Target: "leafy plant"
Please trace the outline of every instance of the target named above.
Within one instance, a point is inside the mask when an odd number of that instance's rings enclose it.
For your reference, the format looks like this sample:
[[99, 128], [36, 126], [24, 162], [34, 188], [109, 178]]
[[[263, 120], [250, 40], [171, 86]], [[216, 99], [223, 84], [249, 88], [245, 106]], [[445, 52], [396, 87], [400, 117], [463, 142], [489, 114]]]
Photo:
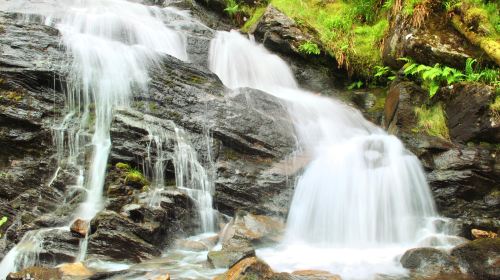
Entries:
[[[0, 219], [0, 228], [7, 222], [8, 218], [4, 216]], [[0, 232], [0, 237], [2, 236]]]
[[394, 71], [389, 68], [391, 67], [385, 66], [375, 66], [375, 72], [374, 77], [380, 80], [382, 80], [386, 78], [389, 82], [390, 81], [394, 80], [396, 76]]
[[235, 0], [227, 0], [227, 5], [225, 9], [223, 10], [225, 11], [231, 16], [233, 16], [238, 12], [240, 7], [239, 6], [236, 2]]
[[348, 87], [349, 90], [356, 89], [358, 89], [362, 87], [363, 86], [363, 82], [361, 81], [358, 81], [351, 83]]
[[303, 43], [299, 46], [299, 51], [306, 54], [311, 55], [319, 55], [321, 52], [317, 44], [316, 44], [312, 42], [308, 41]]

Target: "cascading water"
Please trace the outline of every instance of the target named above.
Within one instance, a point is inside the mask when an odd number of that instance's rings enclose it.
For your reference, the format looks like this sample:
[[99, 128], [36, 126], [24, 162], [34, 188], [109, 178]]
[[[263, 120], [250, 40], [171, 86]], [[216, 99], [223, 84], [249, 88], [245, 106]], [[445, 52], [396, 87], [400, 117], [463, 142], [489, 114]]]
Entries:
[[299, 89], [287, 64], [278, 57], [236, 32], [218, 32], [211, 45], [209, 63], [210, 69], [220, 77], [224, 84], [231, 88], [248, 87], [260, 89], [287, 101], [303, 153], [308, 154], [311, 159], [298, 181], [288, 218], [285, 240], [279, 248], [260, 250], [259, 254], [277, 270], [326, 269], [348, 278], [367, 279], [380, 272], [400, 272], [393, 260], [396, 255], [404, 252], [404, 247], [416, 243], [433, 229], [425, 230], [427, 220], [436, 215], [431, 194], [418, 159], [404, 148], [401, 142], [365, 120], [359, 112], [332, 99], [319, 96]]
[[[73, 216], [89, 220], [104, 206], [102, 194], [107, 162], [111, 144], [110, 137], [110, 127], [115, 107], [128, 107], [133, 92], [143, 93], [147, 91], [148, 69], [164, 54], [172, 55], [182, 60], [187, 60], [186, 45], [185, 38], [179, 33], [165, 26], [164, 21], [165, 13], [162, 9], [122, 0], [75, 0], [62, 3], [55, 1], [46, 1], [33, 4], [42, 8], [38, 11], [46, 18], [46, 24], [52, 25], [61, 31], [62, 42], [71, 58], [70, 72], [67, 82], [67, 114], [61, 124], [55, 127], [55, 143], [58, 149], [60, 162], [67, 158], [67, 163], [76, 165], [82, 178], [81, 187], [86, 189], [86, 198]], [[21, 259], [36, 253], [41, 238], [34, 239], [29, 236], [41, 236], [41, 230], [26, 235], [28, 239], [12, 249], [0, 265], [1, 269], [1, 277], [5, 277], [7, 273], [22, 268], [24, 263], [9, 262], [10, 259]], [[7, 3], [6, 10], [32, 12], [24, 9], [25, 0], [13, 3]], [[92, 156], [90, 160], [84, 158], [90, 146]], [[24, 248], [23, 245], [32, 243], [38, 240], [38, 244]]]

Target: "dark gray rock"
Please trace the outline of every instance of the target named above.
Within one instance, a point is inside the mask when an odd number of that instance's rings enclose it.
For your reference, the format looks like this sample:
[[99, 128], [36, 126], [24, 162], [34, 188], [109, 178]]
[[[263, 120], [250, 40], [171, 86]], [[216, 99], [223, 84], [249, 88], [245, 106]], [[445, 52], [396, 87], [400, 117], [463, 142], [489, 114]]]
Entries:
[[460, 83], [455, 85], [450, 89], [442, 90], [438, 98], [443, 101], [447, 119], [451, 140], [461, 143], [466, 143], [470, 141], [476, 142], [500, 143], [500, 120], [489, 107], [494, 102], [496, 94], [493, 87], [481, 84]]
[[[339, 69], [336, 60], [330, 57], [313, 35], [302, 31], [294, 21], [271, 5], [268, 5], [267, 9], [253, 30], [253, 34], [256, 40], [262, 43], [268, 49], [278, 54], [289, 63], [296, 78], [300, 85], [306, 89], [328, 95], [337, 95], [340, 93], [335, 89], [339, 84], [338, 80], [344, 79], [346, 75]], [[321, 55], [308, 55], [299, 51], [299, 46], [308, 41], [314, 42], [320, 47]]]

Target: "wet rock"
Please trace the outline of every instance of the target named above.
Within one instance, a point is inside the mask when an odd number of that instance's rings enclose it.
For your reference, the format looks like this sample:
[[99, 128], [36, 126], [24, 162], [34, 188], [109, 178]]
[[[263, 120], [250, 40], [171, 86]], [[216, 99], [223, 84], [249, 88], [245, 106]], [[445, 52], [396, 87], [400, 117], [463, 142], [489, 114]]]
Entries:
[[452, 249], [451, 256], [455, 257], [462, 268], [463, 267], [469, 274], [478, 279], [484, 279], [491, 280], [500, 278], [500, 239], [496, 238], [492, 239], [488, 238], [478, 239], [462, 245], [460, 245]]
[[476, 239], [485, 238], [496, 238], [498, 234], [490, 231], [486, 231], [477, 229], [472, 229], [471, 232], [472, 236]]
[[51, 265], [57, 263], [74, 262], [77, 255], [78, 255], [80, 242], [80, 238], [74, 237], [69, 231], [57, 229], [52, 229], [42, 234], [41, 250], [39, 255], [39, 259], [42, 264]]
[[[303, 32], [295, 22], [273, 6], [269, 4], [263, 15], [256, 25], [253, 31], [256, 40], [262, 43], [268, 49], [280, 55], [288, 62], [291, 67], [295, 77], [301, 86], [309, 90], [329, 95], [335, 95], [339, 92], [333, 89], [336, 87], [336, 79], [345, 78], [343, 73], [338, 69], [336, 61], [326, 53], [320, 43], [315, 40], [313, 35], [308, 32]], [[299, 51], [299, 46], [308, 41], [315, 42], [321, 50], [321, 55], [306, 55]]]
[[87, 277], [93, 275], [94, 273], [86, 267], [83, 263], [79, 262], [75, 263], [68, 263], [62, 264], [57, 267], [63, 276], [64, 277]]
[[0, 245], [0, 258], [23, 237], [27, 231], [47, 226], [60, 226], [70, 221], [68, 217], [75, 205], [68, 186], [73, 185], [76, 178], [68, 171], [72, 167], [64, 166], [58, 170], [56, 152], [52, 136], [54, 132], [54, 120], [61, 118], [64, 105], [64, 78], [67, 71], [66, 61], [68, 57], [61, 48], [59, 33], [56, 29], [44, 25], [31, 23], [22, 19], [17, 15], [0, 12], [0, 18], [2, 33], [0, 37], [0, 116], [0, 184], [0, 212], [9, 218], [5, 226], [7, 240]]
[[480, 84], [459, 83], [454, 85], [451, 89], [444, 90], [440, 93], [439, 97], [443, 102], [447, 118], [447, 123], [451, 139], [460, 143], [466, 143], [470, 141], [477, 142], [500, 143], [500, 121], [494, 114], [490, 107], [496, 97], [493, 87]]
[[225, 280], [248, 279], [258, 279], [265, 280], [272, 279], [276, 275], [269, 266], [264, 262], [255, 257], [250, 257], [241, 260], [233, 266], [225, 273], [216, 277], [215, 280]]
[[209, 249], [209, 247], [204, 243], [200, 241], [190, 240], [178, 240], [173, 244], [178, 248], [183, 250], [194, 251], [208, 251]]
[[87, 234], [88, 229], [89, 225], [88, 221], [82, 220], [83, 219], [78, 219], [74, 221], [70, 227], [70, 231], [81, 237], [85, 237]]
[[457, 31], [453, 27], [441, 7], [439, 3], [430, 1], [427, 8], [431, 11], [427, 17], [420, 23], [412, 23], [412, 19], [407, 16], [403, 13], [398, 13], [390, 19], [392, 27], [384, 42], [382, 57], [385, 64], [397, 69], [401, 67], [403, 63], [397, 59], [404, 57], [409, 57], [421, 64], [432, 65], [439, 63], [443, 65], [448, 65], [460, 69], [464, 68], [466, 59], [470, 57], [475, 58], [484, 59], [486, 56], [481, 49], [473, 45]]
[[10, 273], [6, 279], [9, 280], [57, 280], [62, 279], [62, 274], [57, 268], [35, 267], [30, 267], [18, 272]]
[[211, 265], [217, 268], [228, 268], [232, 266], [241, 260], [250, 257], [255, 256], [255, 250], [247, 239], [235, 236], [230, 239], [222, 243], [222, 249], [218, 251], [209, 251], [207, 258]]
[[261, 245], [267, 243], [276, 243], [280, 241], [283, 233], [284, 233], [284, 224], [282, 220], [278, 218], [275, 218], [262, 215], [255, 215], [242, 211], [238, 211], [235, 215], [234, 219], [230, 222], [222, 237], [224, 243], [234, 237], [240, 237], [250, 241], [253, 245]]
[[412, 274], [421, 277], [435, 277], [441, 275], [457, 275], [461, 274], [458, 265], [449, 254], [440, 250], [428, 247], [429, 248], [419, 248], [411, 249], [405, 252], [400, 261], [403, 267], [411, 270]]
[[292, 275], [300, 277], [300, 279], [309, 280], [341, 280], [341, 277], [339, 276], [326, 271], [314, 270], [302, 270], [298, 271], [295, 271], [291, 273]]
[[160, 256], [160, 249], [145, 240], [156, 244], [161, 243], [160, 237], [155, 237], [161, 234], [161, 228], [159, 223], [154, 223], [136, 224], [131, 220], [112, 211], [101, 211], [91, 222], [91, 232], [89, 236], [88, 247], [88, 254], [96, 258], [101, 258], [115, 260], [129, 260], [134, 262], [149, 259], [155, 256]]

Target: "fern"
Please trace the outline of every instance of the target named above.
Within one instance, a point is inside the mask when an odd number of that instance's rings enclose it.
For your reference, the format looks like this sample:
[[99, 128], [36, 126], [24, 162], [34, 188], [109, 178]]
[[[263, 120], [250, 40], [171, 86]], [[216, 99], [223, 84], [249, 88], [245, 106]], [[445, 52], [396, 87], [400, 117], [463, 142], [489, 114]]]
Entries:
[[236, 2], [235, 0], [228, 0], [227, 3], [227, 7], [223, 10], [226, 11], [230, 16], [234, 16], [237, 13], [239, 12], [239, 6]]
[[313, 43], [314, 42], [307, 41], [299, 46], [299, 48], [298, 48], [300, 52], [310, 55], [319, 55], [321, 52], [317, 44]]
[[349, 90], [356, 89], [358, 89], [362, 87], [363, 86], [363, 82], [361, 81], [358, 81], [351, 83], [348, 87]]

